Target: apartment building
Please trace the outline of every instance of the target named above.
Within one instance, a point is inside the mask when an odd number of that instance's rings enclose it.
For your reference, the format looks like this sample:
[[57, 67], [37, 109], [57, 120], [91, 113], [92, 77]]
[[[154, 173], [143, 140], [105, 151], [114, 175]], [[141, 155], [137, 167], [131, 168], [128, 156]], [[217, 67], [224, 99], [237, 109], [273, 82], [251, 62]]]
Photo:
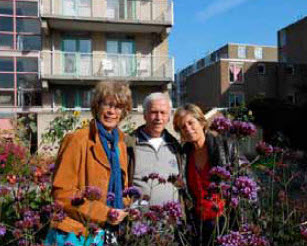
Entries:
[[56, 108], [60, 107], [85, 109], [90, 107], [91, 90], [98, 81], [120, 80], [130, 82], [133, 95], [134, 108], [139, 107], [147, 94], [154, 91], [167, 91], [170, 84], [173, 80], [174, 62], [173, 58], [168, 55], [168, 35], [173, 24], [173, 2], [166, 0], [64, 0], [41, 0], [41, 7], [42, 33], [43, 39], [41, 57], [41, 76], [43, 92], [43, 108]]
[[37, 110], [41, 105], [41, 84], [39, 80], [39, 60], [41, 45], [41, 24], [39, 16], [39, 5], [37, 0], [1, 0], [0, 3], [0, 128], [2, 124], [9, 129], [10, 118], [14, 117], [18, 112], [24, 112], [32, 110]]
[[168, 37], [173, 24], [173, 2], [169, 0], [42, 0], [0, 0], [0, 125], [8, 129], [9, 119], [20, 113], [34, 112], [37, 116], [38, 134], [39, 136], [55, 116], [55, 112], [59, 109], [70, 110], [81, 110], [86, 116], [90, 117], [89, 111], [92, 92], [95, 85], [100, 81], [129, 81], [132, 91], [134, 109], [139, 109], [145, 96], [156, 91], [169, 92], [174, 78], [174, 59], [168, 55]]
[[275, 78], [278, 70], [277, 63], [277, 47], [271, 46], [267, 46], [229, 43], [204, 57], [177, 73], [175, 77], [176, 98], [177, 106], [189, 102], [196, 103], [205, 108], [218, 107], [232, 107], [241, 105], [259, 95], [272, 97], [276, 95], [276, 85]]
[[277, 34], [278, 38], [278, 54], [280, 65], [278, 76], [278, 94], [280, 98], [286, 99], [292, 103], [299, 104], [305, 101], [305, 95], [301, 94], [302, 87], [307, 87], [307, 17], [305, 17], [279, 30]]

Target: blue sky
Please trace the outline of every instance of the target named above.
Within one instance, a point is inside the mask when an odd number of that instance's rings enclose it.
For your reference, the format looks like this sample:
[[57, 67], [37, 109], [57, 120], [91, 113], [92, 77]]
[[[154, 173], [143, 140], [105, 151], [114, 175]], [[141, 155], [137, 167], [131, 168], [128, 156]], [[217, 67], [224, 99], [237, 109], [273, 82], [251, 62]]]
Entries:
[[216, 49], [227, 43], [242, 43], [266, 45], [277, 45], [277, 31], [286, 26], [307, 15], [307, 0], [174, 0], [174, 6], [175, 23], [170, 35], [169, 45], [170, 55], [175, 56], [175, 65], [176, 71], [185, 67], [194, 61], [206, 55], [207, 53]]

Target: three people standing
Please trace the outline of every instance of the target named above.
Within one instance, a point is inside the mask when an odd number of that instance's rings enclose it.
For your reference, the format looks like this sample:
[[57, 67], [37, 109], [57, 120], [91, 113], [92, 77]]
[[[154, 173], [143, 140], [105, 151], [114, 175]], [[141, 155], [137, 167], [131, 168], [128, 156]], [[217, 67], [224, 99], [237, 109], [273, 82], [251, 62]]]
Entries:
[[[150, 205], [162, 205], [170, 200], [179, 202], [179, 193], [177, 189], [172, 183], [156, 181], [155, 188], [142, 178], [154, 173], [165, 180], [171, 175], [184, 177], [187, 183], [186, 197], [192, 197], [194, 205], [192, 216], [198, 230], [197, 245], [207, 245], [210, 241], [210, 236], [216, 224], [216, 218], [223, 213], [224, 201], [217, 195], [209, 199], [207, 189], [210, 182], [209, 177], [209, 169], [214, 166], [222, 164], [226, 162], [221, 146], [220, 140], [207, 131], [207, 123], [201, 109], [191, 104], [177, 109], [174, 118], [174, 129], [179, 132], [185, 143], [183, 150], [178, 142], [165, 128], [170, 119], [172, 106], [169, 97], [162, 93], [153, 93], [146, 97], [143, 106], [145, 124], [136, 129], [130, 137], [125, 136], [118, 128], [119, 123], [128, 114], [132, 107], [131, 92], [127, 84], [102, 82], [98, 84], [95, 91], [91, 109], [93, 118], [88, 128], [67, 134], [62, 143], [59, 151], [52, 185], [52, 194], [55, 200], [62, 205], [67, 216], [61, 221], [53, 221], [44, 245], [53, 245], [64, 246], [68, 241], [77, 246], [94, 244], [103, 246], [106, 233], [124, 220], [127, 214], [123, 208], [130, 202], [123, 198], [122, 190], [130, 185], [138, 186], [149, 198]], [[100, 228], [95, 237], [86, 237], [88, 228], [86, 222], [95, 222]], [[100, 195], [94, 201], [87, 198], [86, 193], [91, 186], [101, 191]], [[110, 219], [109, 215], [111, 211], [116, 213], [116, 219]], [[71, 202], [76, 196], [79, 200], [77, 206]], [[111, 193], [115, 195], [112, 201], [106, 198]]]

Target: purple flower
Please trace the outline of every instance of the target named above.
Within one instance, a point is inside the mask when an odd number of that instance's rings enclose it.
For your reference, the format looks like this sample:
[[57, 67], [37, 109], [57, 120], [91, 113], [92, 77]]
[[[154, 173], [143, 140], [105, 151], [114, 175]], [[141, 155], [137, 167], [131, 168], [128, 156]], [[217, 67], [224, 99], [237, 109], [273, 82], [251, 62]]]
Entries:
[[228, 118], [222, 117], [218, 117], [214, 119], [210, 127], [213, 130], [221, 134], [225, 133], [229, 131], [231, 126], [231, 122]]
[[123, 193], [124, 196], [129, 196], [131, 198], [138, 199], [140, 198], [142, 194], [141, 195], [141, 191], [138, 187], [132, 186], [127, 188], [126, 188]]
[[150, 210], [155, 212], [159, 214], [161, 214], [163, 211], [164, 210], [162, 206], [158, 205], [153, 205], [149, 207]]
[[212, 168], [211, 168], [209, 172], [210, 175], [213, 176], [217, 176], [222, 179], [225, 180], [231, 179], [230, 178], [230, 172], [225, 169], [224, 167], [217, 166]]
[[64, 211], [58, 211], [54, 213], [53, 212], [52, 216], [51, 216], [54, 221], [63, 221], [66, 216], [66, 215]]
[[108, 219], [109, 217], [110, 221], [114, 221], [117, 220], [118, 216], [119, 216], [119, 212], [115, 209], [112, 208], [112, 210], [111, 208], [108, 214]]
[[108, 192], [107, 197], [107, 201], [110, 202], [114, 201], [115, 199], [115, 194], [112, 192]]
[[149, 231], [149, 228], [147, 224], [139, 222], [136, 222], [132, 227], [132, 234], [138, 237], [139, 237], [145, 234]]
[[268, 155], [272, 153], [273, 153], [273, 147], [265, 142], [263, 141], [259, 141], [261, 142], [258, 142], [256, 146], [256, 152], [257, 150], [258, 154], [263, 155]]
[[300, 227], [300, 232], [302, 237], [306, 242], [307, 240], [307, 227], [303, 226]]
[[168, 203], [164, 204], [163, 209], [166, 213], [166, 214], [169, 218], [171, 221], [168, 222], [176, 221], [174, 222], [179, 223], [182, 216], [182, 208], [180, 203], [179, 202], [175, 202], [171, 201], [173, 202], [166, 202]]
[[156, 214], [155, 212], [151, 211], [150, 211], [146, 213], [145, 212], [144, 217], [150, 220], [151, 221], [155, 222], [159, 220], [159, 218]]
[[236, 120], [232, 122], [232, 127], [231, 125], [230, 133], [234, 134], [238, 137], [245, 137], [254, 135], [256, 132], [256, 126], [249, 122], [238, 121]]
[[0, 186], [0, 197], [2, 197], [8, 195], [10, 191], [9, 187], [4, 186]]
[[96, 200], [100, 200], [102, 195], [101, 189], [99, 187], [89, 186], [88, 188], [87, 186], [84, 192], [84, 197], [88, 199], [89, 200], [93, 201]]
[[152, 173], [148, 175], [148, 178], [154, 180], [155, 179], [159, 179], [159, 174], [157, 173]]
[[129, 214], [128, 216], [129, 220], [133, 221], [138, 220], [141, 218], [141, 212], [137, 209], [130, 209], [128, 210]]
[[256, 201], [258, 197], [257, 194], [259, 188], [255, 181], [254, 181], [250, 178], [247, 176], [240, 176], [235, 180], [234, 184], [233, 191], [234, 194], [248, 199], [252, 201]]
[[0, 237], [4, 236], [6, 233], [6, 227], [5, 226], [0, 224]]
[[235, 197], [231, 198], [230, 202], [230, 206], [234, 208], [236, 208], [237, 207], [239, 203], [239, 199]]
[[164, 177], [159, 177], [158, 180], [159, 184], [165, 184], [166, 183], [166, 179], [162, 178]]

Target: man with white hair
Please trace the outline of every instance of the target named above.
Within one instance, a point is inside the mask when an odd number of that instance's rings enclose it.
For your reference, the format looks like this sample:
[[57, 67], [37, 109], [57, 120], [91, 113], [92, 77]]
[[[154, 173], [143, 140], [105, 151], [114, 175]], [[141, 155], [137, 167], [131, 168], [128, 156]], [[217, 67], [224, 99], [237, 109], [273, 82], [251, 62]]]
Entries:
[[180, 146], [177, 141], [165, 128], [170, 119], [172, 105], [168, 95], [158, 92], [150, 94], [146, 97], [143, 104], [143, 108], [145, 124], [136, 129], [132, 135], [127, 141], [129, 161], [129, 183], [140, 188], [142, 191], [143, 195], [148, 195], [150, 205], [162, 205], [169, 201], [179, 201], [179, 195], [176, 187], [171, 182], [166, 182], [169, 176], [174, 175], [178, 175], [182, 173], [182, 164], [180, 154]]

